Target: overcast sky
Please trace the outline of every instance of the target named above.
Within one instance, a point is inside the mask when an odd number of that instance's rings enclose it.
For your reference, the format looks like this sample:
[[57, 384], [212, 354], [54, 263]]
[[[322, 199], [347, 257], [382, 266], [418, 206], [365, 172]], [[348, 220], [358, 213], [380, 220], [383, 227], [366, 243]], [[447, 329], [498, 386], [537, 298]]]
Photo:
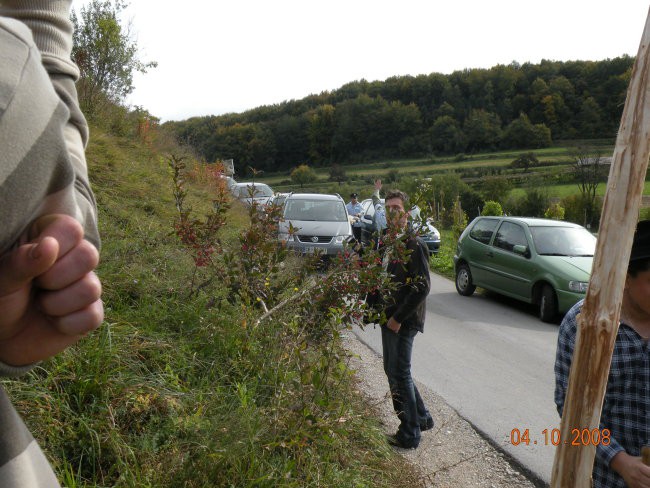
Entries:
[[[415, 75], [435, 72], [447, 74], [467, 68], [485, 68], [514, 61], [537, 63], [541, 60], [600, 60], [627, 54], [636, 56], [650, 2], [636, 0], [385, 0], [132, 0], [124, 18], [130, 19], [143, 61], [158, 61], [158, 67], [135, 77], [135, 90], [128, 101], [144, 108], [164, 121], [241, 111], [335, 89], [353, 80], [383, 80], [394, 75]], [[76, 0], [73, 5], [77, 10], [89, 0]]]

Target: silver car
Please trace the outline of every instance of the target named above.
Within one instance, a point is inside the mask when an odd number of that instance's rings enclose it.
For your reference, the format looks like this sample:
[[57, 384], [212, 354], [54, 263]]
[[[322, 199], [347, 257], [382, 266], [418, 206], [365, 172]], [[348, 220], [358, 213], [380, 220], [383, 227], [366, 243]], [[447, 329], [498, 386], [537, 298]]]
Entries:
[[273, 194], [273, 190], [266, 184], [257, 182], [244, 182], [240, 183], [235, 183], [231, 188], [234, 197], [238, 199], [247, 206], [251, 206], [254, 202], [260, 207], [265, 205]]
[[352, 230], [347, 213], [344, 200], [339, 195], [317, 194], [300, 194], [292, 193], [286, 199], [284, 203], [283, 221], [279, 222], [279, 240], [289, 248], [305, 254], [320, 253], [326, 256], [335, 255], [343, 251], [345, 243], [352, 239]]

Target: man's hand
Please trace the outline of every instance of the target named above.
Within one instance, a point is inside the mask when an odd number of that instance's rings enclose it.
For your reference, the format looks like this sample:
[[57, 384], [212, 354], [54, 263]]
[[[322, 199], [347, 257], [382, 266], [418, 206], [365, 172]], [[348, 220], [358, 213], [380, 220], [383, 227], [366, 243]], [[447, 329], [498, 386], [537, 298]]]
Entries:
[[376, 191], [377, 191], [381, 190], [382, 186], [381, 180], [380, 179], [376, 179], [374, 183], [374, 187]]
[[401, 323], [398, 322], [392, 317], [391, 316], [386, 325], [389, 329], [395, 333], [398, 333], [401, 327]]
[[615, 455], [610, 464], [611, 468], [618, 472], [624, 479], [628, 487], [633, 488], [650, 488], [650, 466], [646, 466], [642, 461], [640, 457], [634, 457], [622, 451]]
[[47, 215], [38, 219], [32, 224], [26, 237], [29, 242], [21, 245], [0, 258], [0, 360], [16, 367], [40, 361], [56, 354], [76, 342], [87, 333], [97, 328], [103, 320], [103, 305], [100, 299], [101, 283], [93, 271], [98, 264], [99, 256], [94, 246], [83, 239], [83, 229], [75, 219], [64, 215]]

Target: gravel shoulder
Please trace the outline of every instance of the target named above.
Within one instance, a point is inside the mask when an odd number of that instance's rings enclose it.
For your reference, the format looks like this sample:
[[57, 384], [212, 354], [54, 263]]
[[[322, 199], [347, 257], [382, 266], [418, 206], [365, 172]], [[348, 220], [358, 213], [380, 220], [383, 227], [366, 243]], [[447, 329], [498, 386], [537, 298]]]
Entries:
[[[433, 429], [424, 433], [419, 448], [414, 450], [405, 450], [397, 448], [401, 455], [421, 473], [423, 486], [431, 487], [540, 488], [548, 485], [528, 474], [523, 468], [483, 437], [436, 393], [418, 383], [418, 388], [423, 399], [434, 419], [435, 425]], [[369, 404], [374, 405], [380, 421], [385, 427], [386, 433], [392, 433], [397, 430], [399, 423], [393, 411], [381, 357], [359, 340], [353, 332], [349, 331], [345, 335], [343, 340], [345, 348], [351, 353], [350, 366], [355, 372], [360, 393], [368, 399]]]

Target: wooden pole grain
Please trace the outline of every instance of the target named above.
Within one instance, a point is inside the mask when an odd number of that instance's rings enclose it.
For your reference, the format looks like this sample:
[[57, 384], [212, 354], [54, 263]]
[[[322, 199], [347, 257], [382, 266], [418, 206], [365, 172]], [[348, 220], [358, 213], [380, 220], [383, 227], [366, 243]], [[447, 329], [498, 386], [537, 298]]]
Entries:
[[650, 150], [650, 16], [649, 12], [634, 66], [612, 160], [591, 277], [583, 308], [578, 318], [578, 330], [561, 424], [561, 442], [556, 450], [551, 481], [551, 488], [590, 488], [596, 446], [588, 444], [575, 446], [569, 445], [573, 429], [598, 429], [614, 344], [617, 335], [622, 298], [628, 263], [642, 195]]

